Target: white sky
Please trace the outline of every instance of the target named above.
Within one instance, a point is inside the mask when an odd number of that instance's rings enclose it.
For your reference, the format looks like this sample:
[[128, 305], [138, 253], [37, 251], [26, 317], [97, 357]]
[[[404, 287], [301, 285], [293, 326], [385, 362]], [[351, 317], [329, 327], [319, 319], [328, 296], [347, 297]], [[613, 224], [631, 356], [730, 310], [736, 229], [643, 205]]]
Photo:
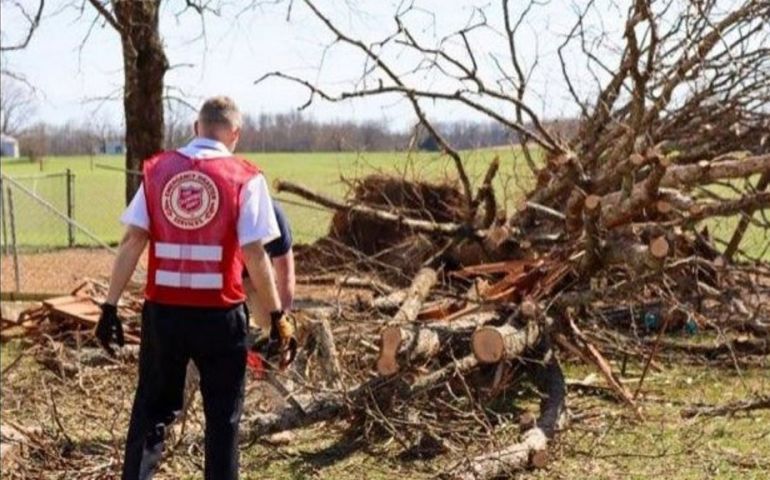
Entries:
[[[230, 94], [241, 106], [242, 110], [251, 114], [285, 112], [300, 106], [307, 98], [305, 89], [275, 78], [255, 87], [253, 81], [266, 72], [279, 70], [316, 81], [333, 91], [352, 86], [361, 75], [364, 57], [349, 47], [337, 46], [323, 53], [332, 38], [326, 28], [300, 0], [295, 0], [290, 22], [286, 21], [286, 3], [249, 10], [236, 18], [236, 12], [250, 1], [223, 0], [222, 16], [207, 15], [205, 24], [206, 40], [200, 39], [201, 22], [195, 11], [177, 15], [183, 1], [166, 0], [162, 11], [161, 29], [170, 65], [182, 65], [168, 72], [165, 83], [181, 90], [175, 93], [197, 106], [205, 97], [216, 94]], [[118, 34], [100, 21], [93, 29], [81, 52], [79, 48], [96, 13], [87, 3], [83, 15], [73, 7], [55, 11], [68, 1], [48, 1], [47, 16], [26, 51], [6, 54], [4, 66], [24, 75], [39, 91], [38, 119], [53, 123], [104, 117], [120, 125], [122, 114], [122, 59]], [[510, 72], [499, 2], [486, 0], [416, 0], [417, 9], [407, 16], [409, 28], [427, 45], [436, 45], [437, 39], [467, 24], [476, 6], [484, 7], [491, 28], [472, 35], [481, 70], [491, 83], [500, 76], [490, 58], [495, 55]], [[526, 63], [530, 64], [538, 53], [541, 57], [540, 70], [531, 81], [536, 94], [527, 99], [536, 111], [550, 117], [574, 113], [567, 99], [555, 55], [561, 35], [569, 29], [574, 16], [567, 2], [553, 1], [533, 15], [529, 26], [521, 31], [518, 44]], [[344, 29], [371, 41], [382, 38], [394, 31], [393, 13], [400, 3], [392, 0], [318, 0], [318, 6]], [[306, 111], [318, 119], [384, 119], [396, 129], [411, 126], [415, 118], [408, 103], [395, 97], [332, 104], [318, 100]], [[444, 120], [479, 119], [464, 107], [424, 102], [431, 118]], [[12, 42], [19, 34], [18, 16], [5, 7], [1, 20], [4, 43]], [[408, 76], [413, 86], [454, 89], [454, 85], [432, 73]], [[395, 47], [384, 55], [400, 71], [409, 71], [418, 59]], [[589, 89], [593, 80], [575, 64], [580, 88]], [[625, 13], [608, 9], [601, 14], [610, 27]], [[118, 99], [104, 104], [93, 99], [113, 95]], [[462, 52], [460, 42], [450, 45], [453, 52]], [[38, 0], [20, 0], [32, 8]], [[525, 4], [514, 0], [513, 6]], [[436, 13], [430, 15], [418, 9]]]

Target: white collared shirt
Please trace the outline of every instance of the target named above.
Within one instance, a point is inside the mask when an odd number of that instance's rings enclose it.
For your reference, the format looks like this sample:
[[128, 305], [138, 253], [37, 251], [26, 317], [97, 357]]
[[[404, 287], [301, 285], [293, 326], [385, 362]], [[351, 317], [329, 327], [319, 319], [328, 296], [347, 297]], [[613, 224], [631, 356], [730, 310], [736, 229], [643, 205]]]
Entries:
[[[240, 209], [237, 227], [239, 242], [241, 246], [257, 241], [264, 244], [281, 237], [269, 191], [264, 175], [258, 174], [249, 181], [242, 190], [240, 196]], [[176, 151], [190, 158], [201, 159], [219, 158], [232, 155], [225, 145], [215, 140], [199, 137], [194, 139], [184, 147]], [[149, 230], [150, 221], [143, 186], [141, 184], [134, 197], [122, 215], [120, 220], [124, 224]]]

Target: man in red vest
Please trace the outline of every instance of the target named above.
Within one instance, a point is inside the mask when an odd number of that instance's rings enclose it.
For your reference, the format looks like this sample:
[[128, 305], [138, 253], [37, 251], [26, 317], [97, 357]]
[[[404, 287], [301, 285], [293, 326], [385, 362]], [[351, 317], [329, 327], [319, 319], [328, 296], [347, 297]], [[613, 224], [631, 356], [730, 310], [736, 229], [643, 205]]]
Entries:
[[143, 311], [138, 382], [126, 444], [122, 479], [151, 479], [161, 458], [166, 430], [182, 408], [187, 362], [192, 359], [199, 371], [205, 418], [205, 479], [225, 480], [238, 478], [238, 428], [243, 405], [248, 323], [243, 306], [246, 297], [241, 276], [245, 265], [261, 307], [270, 312], [270, 338], [282, 358], [288, 358], [294, 329], [282, 312], [270, 262], [263, 245], [280, 236], [266, 182], [258, 168], [232, 154], [240, 137], [241, 116], [233, 101], [225, 96], [206, 100], [195, 123], [196, 138], [182, 149], [160, 153], [144, 162], [144, 182], [121, 219], [128, 226], [114, 265], [108, 294], [96, 332], [99, 341], [111, 353], [111, 343], [123, 344], [123, 335], [116, 304], [149, 241], [149, 264]]

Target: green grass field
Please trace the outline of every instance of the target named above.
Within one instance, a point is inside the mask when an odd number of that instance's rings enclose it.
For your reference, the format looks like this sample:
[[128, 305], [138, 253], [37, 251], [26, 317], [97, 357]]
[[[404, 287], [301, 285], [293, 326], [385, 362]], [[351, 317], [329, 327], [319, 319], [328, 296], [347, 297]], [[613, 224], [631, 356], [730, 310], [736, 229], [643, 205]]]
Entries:
[[[119, 170], [123, 161], [122, 156], [80, 156], [76, 157], [49, 157], [41, 165], [22, 160], [3, 163], [0, 168], [5, 175], [21, 179], [22, 183], [62, 211], [66, 211], [66, 182], [64, 176], [41, 178], [23, 178], [45, 174], [62, 174], [69, 168], [74, 174], [74, 219], [105, 242], [115, 244], [123, 231], [118, 219], [125, 205], [123, 187], [125, 174]], [[447, 157], [434, 153], [378, 152], [370, 153], [325, 153], [258, 153], [244, 154], [246, 158], [261, 166], [269, 180], [284, 179], [303, 184], [312, 189], [339, 198], [343, 197], [348, 189], [345, 180], [369, 173], [380, 172], [432, 180], [456, 179], [453, 165]], [[514, 148], [503, 148], [463, 152], [465, 165], [473, 184], [477, 185], [493, 156], [500, 155], [502, 167], [494, 183], [500, 202], [509, 206], [526, 191], [532, 182], [532, 175]], [[66, 223], [20, 192], [14, 192], [18, 244], [25, 246], [65, 246], [68, 240]], [[327, 233], [331, 213], [299, 205], [306, 202], [296, 198], [279, 195], [290, 218], [296, 241], [308, 243]], [[745, 236], [742, 248], [752, 256], [770, 255], [766, 250], [770, 238], [764, 230], [752, 226]], [[714, 219], [708, 223], [711, 232], [719, 238], [729, 238], [738, 218]], [[83, 232], [75, 231], [76, 244], [95, 244]], [[721, 193], [730, 194], [728, 188], [718, 187]]]
[[[118, 220], [125, 205], [123, 193], [124, 173], [103, 167], [121, 168], [123, 159], [119, 156], [52, 157], [43, 162], [43, 166], [24, 161], [2, 164], [3, 173], [14, 178], [21, 177], [23, 184], [62, 210], [67, 208], [64, 176], [35, 179], [23, 178], [36, 175], [63, 173], [69, 168], [75, 175], [74, 219], [108, 243], [115, 243], [123, 230]], [[244, 154], [247, 158], [260, 166], [270, 181], [282, 179], [300, 183], [314, 190], [339, 198], [343, 197], [348, 189], [345, 181], [367, 173], [380, 172], [435, 180], [454, 179], [454, 167], [446, 157], [431, 153], [378, 152], [374, 153], [274, 153]], [[18, 240], [20, 244], [45, 245], [64, 245], [68, 239], [65, 223], [27, 199], [25, 195], [14, 192]], [[509, 202], [520, 195], [531, 182], [530, 171], [517, 161], [513, 149], [471, 151], [465, 154], [466, 167], [472, 180], [479, 181], [491, 159], [500, 154], [502, 166], [495, 186], [500, 193], [507, 192]], [[298, 242], [310, 242], [327, 233], [331, 213], [301, 206], [301, 199], [280, 195]], [[77, 243], [90, 243], [85, 235], [76, 232]]]

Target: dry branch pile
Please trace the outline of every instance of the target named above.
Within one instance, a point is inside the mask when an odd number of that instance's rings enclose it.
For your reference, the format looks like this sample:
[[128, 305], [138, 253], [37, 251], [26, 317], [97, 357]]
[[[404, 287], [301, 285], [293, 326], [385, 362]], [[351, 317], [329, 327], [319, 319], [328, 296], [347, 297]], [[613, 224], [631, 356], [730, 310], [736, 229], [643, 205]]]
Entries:
[[[559, 359], [579, 359], [596, 368], [611, 393], [637, 419], [645, 418], [639, 400], [648, 370], [663, 368], [659, 360], [740, 363], [768, 355], [770, 332], [770, 269], [766, 249], [759, 260], [737, 253], [748, 225], [768, 229], [770, 162], [770, 56], [767, 45], [770, 4], [764, 0], [744, 0], [725, 12], [714, 2], [633, 2], [628, 11], [613, 66], [591, 49], [598, 45], [583, 20], [598, 7], [589, 1], [557, 52], [569, 91], [580, 111], [576, 135], [566, 139], [551, 131], [527, 103], [530, 74], [523, 67], [517, 40], [535, 1], [515, 15], [510, 1], [502, 0], [503, 25], [509, 51], [508, 66], [497, 63], [504, 78], [486, 79], [471, 43], [474, 33], [491, 27], [485, 15], [435, 46], [423, 42], [407, 21], [414, 7], [407, 2], [395, 16], [396, 33], [381, 42], [367, 43], [348, 34], [310, 0], [302, 2], [340, 43], [362, 54], [366, 68], [355, 90], [331, 93], [303, 79], [281, 73], [266, 75], [291, 80], [309, 89], [310, 97], [333, 101], [388, 94], [402, 96], [412, 106], [421, 126], [456, 166], [459, 186], [434, 185], [378, 176], [358, 180], [347, 201], [330, 198], [288, 181], [277, 182], [277, 191], [291, 193], [336, 212], [329, 235], [300, 254], [300, 267], [317, 260], [338, 286], [352, 284], [380, 293], [377, 298], [304, 311], [310, 327], [291, 379], [296, 386], [292, 401], [246, 419], [251, 436], [263, 436], [326, 421], [347, 421], [349, 440], [366, 440], [369, 446], [392, 438], [409, 458], [423, 458], [451, 451], [467, 458], [446, 473], [453, 478], [493, 478], [514, 469], [544, 465], [549, 443], [564, 421], [566, 390]], [[519, 136], [522, 156], [537, 182], [510, 215], [503, 210], [491, 185], [501, 166], [495, 159], [474, 191], [460, 155], [431, 123], [423, 106], [428, 100], [455, 103], [495, 120]], [[422, 59], [415, 71], [432, 68], [456, 83], [454, 91], [426, 90], [389, 63], [389, 48], [405, 49]], [[567, 51], [576, 46], [591, 68], [603, 71], [590, 98], [581, 97], [568, 72]], [[729, 241], [721, 246], [709, 233], [708, 222], [717, 216], [742, 216]], [[504, 433], [533, 397], [540, 400], [539, 415], [521, 414], [521, 437], [501, 445], [493, 434]], [[682, 412], [685, 416], [768, 407], [765, 397], [744, 404]], [[630, 359], [642, 365], [641, 379], [630, 387], [617, 370]], [[696, 341], [671, 341], [670, 333], [689, 335]], [[465, 46], [461, 54], [448, 48], [449, 43]], [[308, 279], [328, 283], [328, 274]]]
[[[407, 4], [396, 16], [397, 33], [381, 42], [367, 43], [351, 35], [310, 0], [303, 1], [340, 43], [360, 52], [367, 66], [355, 90], [333, 93], [300, 78], [281, 73], [267, 75], [299, 83], [315, 98], [335, 102], [350, 98], [398, 94], [410, 102], [423, 128], [456, 164], [459, 189], [447, 196], [445, 187], [433, 188], [449, 215], [440, 218], [423, 185], [376, 177], [364, 179], [348, 201], [337, 201], [285, 180], [276, 184], [277, 190], [292, 193], [336, 211], [333, 231], [318, 247], [336, 246], [348, 270], [373, 272], [401, 287], [372, 303], [383, 309], [374, 377], [359, 374], [346, 391], [310, 401], [305, 417], [290, 409], [256, 421], [256, 432], [273, 432], [343, 415], [370, 435], [394, 437], [408, 451], [419, 446], [441, 452], [473, 443], [468, 436], [490, 431], [502, 421], [491, 406], [528, 372], [544, 395], [537, 427], [524, 431], [521, 443], [458, 466], [458, 478], [493, 477], [507, 469], [537, 464], [564, 406], [564, 385], [556, 355], [576, 357], [596, 367], [615, 396], [638, 418], [644, 417], [637, 401], [648, 369], [661, 368], [655, 358], [673, 353], [715, 359], [721, 356], [767, 355], [767, 250], [752, 264], [733, 263], [748, 225], [769, 228], [770, 195], [765, 191], [770, 177], [768, 33], [763, 24], [770, 16], [770, 3], [748, 0], [723, 13], [714, 2], [635, 2], [628, 10], [616, 65], [608, 67], [595, 51], [583, 18], [598, 7], [588, 3], [558, 52], [568, 89], [581, 112], [576, 135], [565, 139], [550, 130], [527, 103], [529, 73], [523, 70], [516, 37], [535, 1], [516, 15], [510, 2], [502, 1], [512, 72], [492, 82], [484, 74], [471, 42], [476, 31], [492, 28], [484, 15], [433, 47], [420, 40], [407, 21], [413, 8]], [[506, 126], [522, 140], [521, 153], [537, 182], [511, 215], [505, 215], [490, 184], [500, 168], [496, 159], [475, 192], [459, 154], [432, 124], [423, 108], [427, 100], [460, 104]], [[391, 65], [387, 52], [389, 47], [408, 50], [423, 61], [414, 70], [432, 69], [458, 85], [452, 92], [410, 85], [412, 77]], [[567, 71], [566, 51], [577, 46], [590, 64], [604, 71], [592, 98], [581, 98]], [[609, 358], [636, 358], [645, 368], [638, 386], [633, 390], [623, 383]], [[709, 233], [708, 220], [734, 214], [742, 217], [727, 245], [719, 245]], [[680, 345], [665, 338], [671, 332], [718, 333], [717, 345]], [[466, 47], [462, 53], [450, 49], [450, 39]], [[389, 185], [369, 193], [367, 185]]]

